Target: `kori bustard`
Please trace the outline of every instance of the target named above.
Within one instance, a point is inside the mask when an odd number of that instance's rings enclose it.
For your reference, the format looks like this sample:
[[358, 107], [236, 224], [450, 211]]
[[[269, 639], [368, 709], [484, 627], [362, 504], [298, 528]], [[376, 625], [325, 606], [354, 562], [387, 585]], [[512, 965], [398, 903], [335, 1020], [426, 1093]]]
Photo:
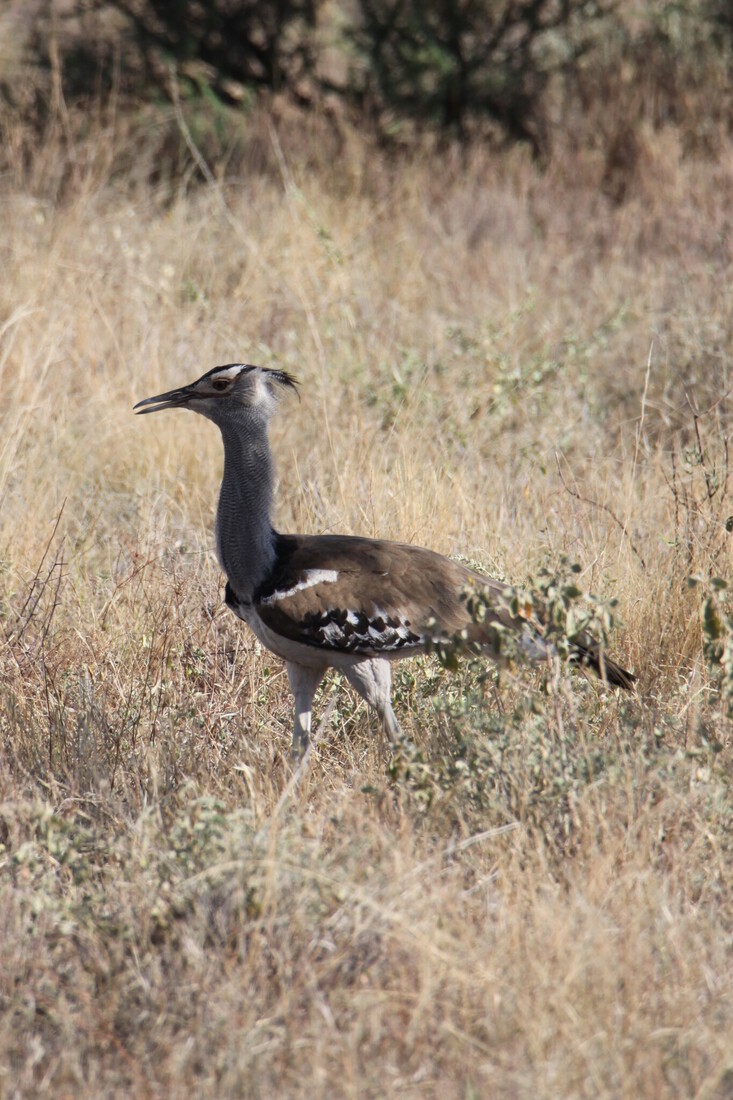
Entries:
[[[462, 631], [473, 644], [495, 650], [497, 624], [518, 634], [521, 647], [536, 658], [547, 657], [548, 645], [525, 621], [512, 618], [499, 600], [505, 586], [427, 549], [390, 541], [339, 535], [282, 535], [272, 526], [273, 466], [267, 427], [277, 404], [278, 391], [297, 384], [287, 372], [246, 364], [217, 366], [192, 383], [137, 403], [135, 411], [145, 414], [165, 409], [188, 408], [212, 420], [220, 428], [224, 449], [224, 467], [216, 521], [216, 542], [219, 561], [227, 579], [225, 602], [249, 626], [261, 643], [284, 661], [295, 703], [293, 752], [302, 754], [309, 744], [313, 696], [328, 668], [337, 668], [378, 715], [388, 735], [393, 738], [400, 728], [391, 705], [391, 661], [425, 652], [432, 642], [448, 639]], [[603, 655], [590, 639], [577, 653], [611, 685], [630, 688], [635, 677]], [[497, 594], [497, 605], [478, 625], [469, 613], [465, 597], [467, 587]]]

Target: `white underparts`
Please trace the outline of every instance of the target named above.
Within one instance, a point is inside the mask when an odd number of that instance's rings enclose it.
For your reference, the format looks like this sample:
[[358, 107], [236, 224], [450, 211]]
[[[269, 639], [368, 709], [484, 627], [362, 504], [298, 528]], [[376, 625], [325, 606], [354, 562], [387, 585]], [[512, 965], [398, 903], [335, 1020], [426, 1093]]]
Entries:
[[553, 647], [546, 642], [542, 637], [535, 633], [530, 633], [526, 631], [519, 635], [518, 643], [521, 650], [530, 661], [538, 662], [547, 660], [548, 656], [554, 652]]

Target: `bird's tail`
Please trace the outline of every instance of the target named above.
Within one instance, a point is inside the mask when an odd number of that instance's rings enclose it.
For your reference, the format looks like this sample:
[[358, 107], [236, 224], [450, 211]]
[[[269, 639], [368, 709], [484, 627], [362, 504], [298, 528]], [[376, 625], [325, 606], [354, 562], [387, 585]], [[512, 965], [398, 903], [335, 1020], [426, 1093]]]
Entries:
[[[546, 611], [538, 601], [523, 598], [521, 590], [482, 580], [481, 584], [466, 588], [466, 605], [473, 621], [461, 634], [467, 641], [477, 645], [497, 658], [507, 653], [507, 647], [517, 646], [526, 658], [533, 662], [541, 662], [558, 653], [552, 637], [548, 637], [545, 623]], [[636, 677], [607, 655], [603, 646], [587, 632], [566, 640], [571, 663], [592, 669], [605, 685], [633, 690]]]
[[636, 679], [633, 673], [629, 672], [608, 656], [595, 644], [590, 645], [576, 644], [575, 649], [577, 650], [579, 663], [591, 667], [602, 681], [611, 686], [620, 687], [626, 690], [633, 690]]
[[[633, 673], [626, 670], [604, 652], [597, 642], [589, 640], [575, 640], [570, 645], [570, 660], [571, 664], [592, 669], [604, 684], [632, 691], [636, 678]], [[527, 630], [526, 625], [519, 642], [521, 650], [528, 659], [535, 662], [546, 660], [557, 652], [554, 645], [537, 631]]]

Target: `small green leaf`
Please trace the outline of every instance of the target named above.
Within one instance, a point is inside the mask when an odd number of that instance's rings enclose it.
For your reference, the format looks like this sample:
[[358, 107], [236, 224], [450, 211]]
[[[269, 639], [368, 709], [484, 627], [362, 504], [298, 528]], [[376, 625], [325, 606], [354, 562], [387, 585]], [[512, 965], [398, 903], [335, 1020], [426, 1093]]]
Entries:
[[723, 626], [712, 598], [708, 596], [703, 602], [701, 610], [702, 627], [705, 638], [709, 641], [714, 641], [721, 637], [723, 630]]

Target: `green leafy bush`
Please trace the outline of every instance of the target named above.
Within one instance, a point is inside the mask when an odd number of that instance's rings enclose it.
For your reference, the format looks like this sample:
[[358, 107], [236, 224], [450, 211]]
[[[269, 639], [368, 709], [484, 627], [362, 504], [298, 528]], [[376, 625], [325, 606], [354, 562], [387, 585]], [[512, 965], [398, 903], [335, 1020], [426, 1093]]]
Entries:
[[358, 0], [359, 19], [351, 35], [366, 64], [363, 73], [364, 90], [384, 109], [465, 138], [480, 120], [493, 120], [510, 139], [527, 141], [539, 152], [546, 140], [546, 94], [552, 75], [573, 69], [590, 46], [590, 31], [598, 31], [605, 6], [595, 0], [577, 0], [569, 4], [558, 4], [553, 0], [470, 0], [424, 4], [414, 0]]

